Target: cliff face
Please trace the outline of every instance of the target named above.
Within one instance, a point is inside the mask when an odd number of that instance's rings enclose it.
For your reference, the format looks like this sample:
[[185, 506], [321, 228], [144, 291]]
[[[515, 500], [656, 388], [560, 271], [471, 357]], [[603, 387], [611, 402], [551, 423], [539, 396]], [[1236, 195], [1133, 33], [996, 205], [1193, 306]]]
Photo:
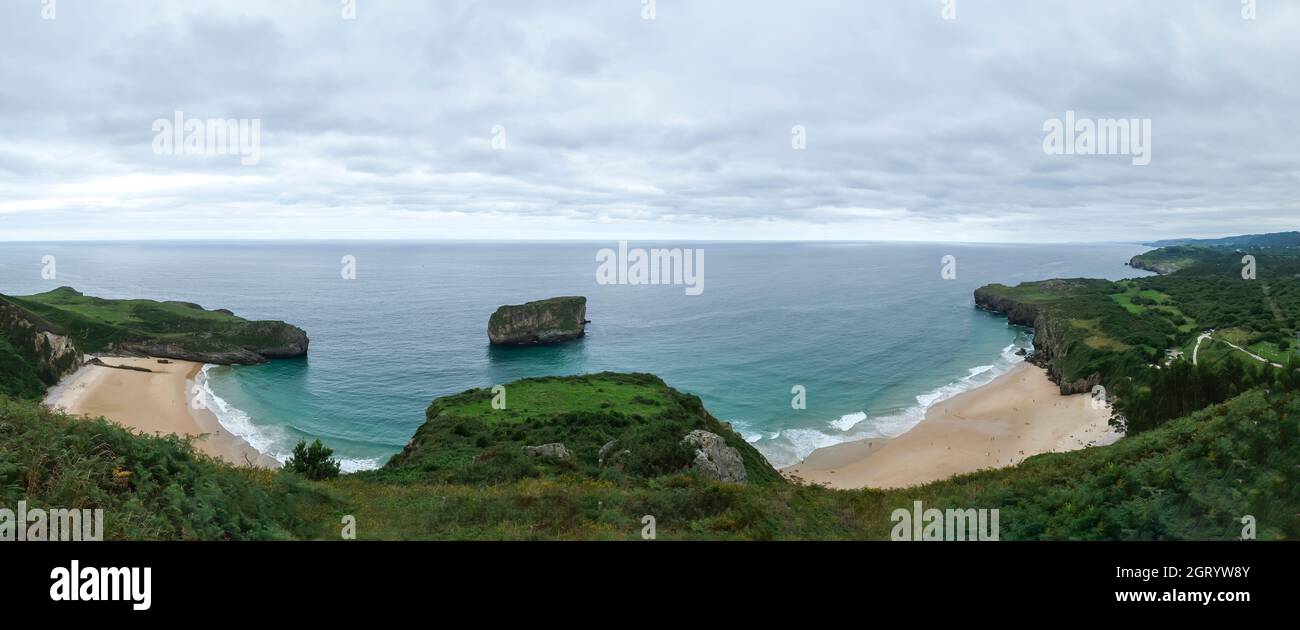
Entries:
[[51, 324], [0, 297], [0, 337], [3, 341], [4, 365], [0, 370], [0, 378], [7, 380], [10, 393], [31, 395], [37, 393], [36, 388], [55, 384], [64, 376], [76, 370], [82, 363], [83, 355], [71, 338], [58, 332]]
[[1005, 315], [1011, 324], [1031, 327], [1034, 331], [1033, 345], [1034, 351], [1026, 360], [1047, 369], [1053, 382], [1058, 383], [1062, 395], [1090, 392], [1101, 380], [1101, 374], [1094, 373], [1085, 378], [1066, 382], [1059, 364], [1067, 356], [1072, 341], [1066, 338], [1067, 322], [1058, 322], [1058, 318], [1052, 316], [1050, 309], [1034, 304], [1025, 302], [1000, 292], [997, 285], [977, 289], [974, 295], [977, 308]]
[[529, 345], [561, 342], [585, 336], [586, 310], [587, 297], [560, 297], [518, 305], [501, 306], [489, 319], [488, 335], [492, 345]]
[[1129, 266], [1136, 269], [1150, 271], [1158, 274], [1165, 275], [1173, 272], [1177, 270], [1178, 266], [1174, 264], [1155, 261], [1151, 261], [1140, 255], [1130, 259]]
[[179, 340], [162, 339], [130, 340], [110, 343], [105, 350], [111, 354], [149, 356], [223, 365], [248, 365], [265, 363], [272, 359], [304, 356], [308, 352], [309, 340], [305, 332], [298, 327], [275, 321], [247, 321], [236, 328], [216, 334], [209, 332], [194, 333]]
[[981, 309], [1005, 315], [1011, 324], [1016, 325], [1038, 328], [1039, 308], [1035, 305], [1022, 302], [997, 292], [995, 287], [986, 286], [975, 290], [974, 295], [976, 306]]

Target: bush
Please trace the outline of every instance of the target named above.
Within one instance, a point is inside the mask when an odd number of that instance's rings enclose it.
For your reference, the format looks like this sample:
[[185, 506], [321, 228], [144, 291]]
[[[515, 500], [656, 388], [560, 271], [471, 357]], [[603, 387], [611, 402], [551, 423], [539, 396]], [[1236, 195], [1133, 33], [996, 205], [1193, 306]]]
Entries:
[[320, 480], [338, 477], [340, 470], [340, 465], [338, 461], [331, 458], [333, 450], [323, 445], [318, 438], [309, 447], [305, 440], [300, 440], [295, 447], [291, 456], [284, 464], [284, 469], [293, 472], [300, 474], [311, 480]]

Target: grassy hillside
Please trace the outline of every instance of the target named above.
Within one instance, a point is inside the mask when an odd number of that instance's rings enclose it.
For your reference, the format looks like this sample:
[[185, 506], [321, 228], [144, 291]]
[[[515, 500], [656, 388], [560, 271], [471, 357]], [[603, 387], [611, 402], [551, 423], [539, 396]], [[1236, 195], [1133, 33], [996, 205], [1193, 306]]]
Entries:
[[199, 454], [190, 444], [172, 437], [164, 438], [140, 435], [103, 420], [85, 420], [50, 411], [35, 403], [0, 397], [0, 505], [13, 510], [19, 500], [26, 500], [30, 506], [104, 510], [105, 539], [279, 539], [311, 536], [316, 531], [296, 520], [293, 511], [298, 501], [311, 500], [320, 492], [293, 477], [270, 471], [233, 467]]

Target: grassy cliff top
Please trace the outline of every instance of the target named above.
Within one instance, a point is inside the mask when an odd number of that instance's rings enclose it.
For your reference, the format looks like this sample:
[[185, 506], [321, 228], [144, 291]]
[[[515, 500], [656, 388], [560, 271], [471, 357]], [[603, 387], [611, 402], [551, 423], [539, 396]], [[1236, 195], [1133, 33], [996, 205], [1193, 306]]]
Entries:
[[[678, 473], [690, 467], [695, 452], [681, 441], [692, 430], [704, 430], [721, 436], [728, 446], [737, 449], [751, 483], [784, 483], [783, 479], [748, 442], [706, 411], [698, 397], [676, 391], [654, 375], [608, 373], [527, 379], [508, 384], [495, 395], [499, 408], [495, 408], [492, 389], [477, 389], [435, 400], [426, 411], [426, 419], [404, 451], [393, 457], [383, 471], [390, 477], [469, 482], [498, 482], [557, 475], [612, 480], [653, 478]], [[572, 454], [570, 461], [554, 461], [525, 455], [523, 447], [562, 443]], [[599, 452], [608, 445], [604, 463]]]
[[151, 348], [171, 348], [174, 354], [196, 353], [214, 356], [205, 357], [221, 363], [221, 355], [249, 357], [250, 353], [277, 356], [295, 356], [306, 352], [306, 335], [301, 330], [282, 322], [247, 320], [224, 310], [207, 310], [196, 304], [170, 301], [104, 299], [85, 295], [68, 286], [44, 293], [22, 297], [0, 296], [9, 303], [23, 309], [57, 333], [69, 336], [82, 352], [102, 352], [118, 350], [147, 350]]

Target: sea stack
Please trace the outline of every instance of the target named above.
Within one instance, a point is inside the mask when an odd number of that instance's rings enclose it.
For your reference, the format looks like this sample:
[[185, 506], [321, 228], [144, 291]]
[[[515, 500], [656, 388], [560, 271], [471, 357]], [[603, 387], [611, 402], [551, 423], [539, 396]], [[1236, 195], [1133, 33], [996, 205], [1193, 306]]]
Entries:
[[579, 296], [558, 297], [516, 305], [501, 306], [489, 319], [488, 334], [491, 344], [496, 345], [514, 346], [556, 343], [579, 338], [585, 335], [587, 297]]

